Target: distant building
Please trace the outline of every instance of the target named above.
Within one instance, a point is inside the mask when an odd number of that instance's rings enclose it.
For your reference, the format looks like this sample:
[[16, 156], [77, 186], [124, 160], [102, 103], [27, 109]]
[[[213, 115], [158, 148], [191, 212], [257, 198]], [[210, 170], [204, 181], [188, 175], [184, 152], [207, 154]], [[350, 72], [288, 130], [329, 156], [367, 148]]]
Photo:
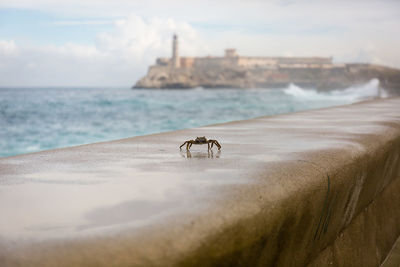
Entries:
[[228, 67], [233, 68], [237, 67], [248, 68], [276, 69], [307, 68], [313, 69], [314, 68], [328, 68], [333, 67], [332, 62], [332, 57], [252, 57], [240, 56], [234, 48], [226, 49], [224, 57], [216, 57], [212, 56], [202, 57], [179, 57], [179, 51], [178, 36], [174, 33], [172, 44], [172, 56], [170, 59], [166, 58], [158, 58], [156, 61], [156, 66], [169, 66], [174, 69], [183, 68], [181, 69], [194, 68], [212, 68], [217, 67], [219, 68], [224, 67], [224, 68]]

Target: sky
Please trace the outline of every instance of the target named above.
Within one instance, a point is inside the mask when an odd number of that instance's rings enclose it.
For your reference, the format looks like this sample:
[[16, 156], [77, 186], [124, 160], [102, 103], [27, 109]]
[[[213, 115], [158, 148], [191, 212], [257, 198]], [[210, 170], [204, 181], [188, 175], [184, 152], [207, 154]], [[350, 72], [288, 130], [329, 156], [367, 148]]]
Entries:
[[84, 86], [129, 87], [146, 74], [148, 66], [154, 63], [157, 57], [169, 57], [171, 53], [171, 41], [173, 33], [179, 34], [180, 56], [222, 56], [224, 48], [236, 48], [240, 55], [249, 56], [332, 56], [335, 62], [354, 62], [373, 63], [400, 68], [400, 54], [397, 50], [400, 46], [400, 1], [396, 0], [265, 0], [205, 0], [201, 1], [181, 0], [56, 0], [0, 0], [0, 87], [17, 87]]

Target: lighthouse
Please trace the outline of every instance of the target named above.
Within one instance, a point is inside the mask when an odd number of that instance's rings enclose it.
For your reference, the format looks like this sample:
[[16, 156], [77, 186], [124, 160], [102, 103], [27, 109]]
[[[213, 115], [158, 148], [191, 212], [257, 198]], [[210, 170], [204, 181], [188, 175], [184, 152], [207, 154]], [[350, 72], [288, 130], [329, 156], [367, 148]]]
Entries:
[[180, 60], [178, 52], [178, 38], [176, 34], [173, 35], [172, 50], [172, 68], [180, 68]]

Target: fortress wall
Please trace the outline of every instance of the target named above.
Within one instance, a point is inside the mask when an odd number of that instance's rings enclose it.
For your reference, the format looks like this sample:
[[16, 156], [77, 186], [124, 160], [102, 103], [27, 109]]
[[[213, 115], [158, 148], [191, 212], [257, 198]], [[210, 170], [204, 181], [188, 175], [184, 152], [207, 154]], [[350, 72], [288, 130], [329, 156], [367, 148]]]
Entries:
[[230, 57], [209, 57], [207, 58], [195, 58], [194, 65], [195, 68], [203, 69], [212, 68], [230, 68], [238, 65], [238, 58]]
[[180, 60], [180, 66], [183, 68], [192, 68], [194, 66], [195, 58], [193, 57], [181, 57]]
[[334, 64], [324, 64], [323, 63], [322, 68], [327, 69], [337, 69], [346, 70], [346, 64], [336, 63]]
[[278, 62], [276, 59], [271, 58], [253, 57], [255, 58], [249, 57], [239, 57], [238, 61], [238, 65], [244, 67], [248, 67], [265, 66], [276, 67]]
[[312, 57], [278, 57], [280, 58], [276, 58], [280, 64], [331, 64], [332, 62], [332, 58]]
[[325, 64], [305, 64], [295, 63], [291, 63], [289, 64], [285, 63], [283, 64], [278, 64], [279, 69], [280, 68], [295, 69], [345, 69], [345, 66], [343, 65]]
[[[198, 68], [215, 67], [233, 67], [231, 66], [249, 67], [251, 68], [261, 66], [277, 67], [279, 63], [281, 66], [291, 65], [297, 65], [292, 67], [307, 67], [312, 68], [321, 67], [322, 64], [326, 66], [332, 63], [332, 58], [290, 58], [268, 57], [196, 57], [180, 57], [180, 65], [184, 68], [189, 68], [194, 67]], [[168, 66], [171, 60], [167, 58], [158, 58], [156, 61], [156, 65], [161, 66]]]
[[[364, 102], [352, 105], [241, 121], [54, 150], [40, 152], [0, 159], [0, 209], [5, 220], [0, 220], [0, 266], [14, 266], [267, 266], [379, 266], [400, 234], [400, 98]], [[179, 151], [178, 147], [183, 141], [198, 136], [218, 139], [223, 149], [208, 151], [206, 146], [193, 146], [190, 151]]]
[[328, 65], [332, 64], [332, 58], [310, 57], [255, 57], [239, 57], [239, 61], [238, 64], [242, 66], [268, 65], [272, 65], [271, 66], [279, 64], [296, 64], [305, 66], [308, 65], [318, 65], [319, 67], [323, 64]]
[[207, 58], [195, 58], [194, 66], [199, 68], [212, 67], [230, 67], [234, 66], [247, 67], [252, 68], [262, 66], [277, 67], [279, 64], [284, 66], [289, 65], [297, 65], [291, 67], [315, 68], [329, 65], [333, 62], [331, 58], [284, 58], [262, 57], [211, 57]]

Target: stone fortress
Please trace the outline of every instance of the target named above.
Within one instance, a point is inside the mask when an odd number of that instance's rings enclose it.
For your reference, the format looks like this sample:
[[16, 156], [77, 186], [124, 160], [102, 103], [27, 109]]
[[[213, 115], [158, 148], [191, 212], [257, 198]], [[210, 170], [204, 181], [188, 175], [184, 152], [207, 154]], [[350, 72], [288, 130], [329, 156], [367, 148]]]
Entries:
[[177, 69], [181, 68], [183, 69], [190, 68], [194, 69], [213, 68], [227, 68], [232, 67], [273, 69], [284, 68], [332, 68], [332, 58], [314, 57], [304, 57], [300, 58], [288, 57], [249, 57], [239, 56], [235, 49], [225, 49], [225, 57], [180, 57], [178, 49], [178, 39], [176, 34], [173, 37], [172, 58], [158, 58], [156, 61], [156, 67], [162, 66]]
[[279, 88], [287, 86], [291, 83], [304, 87], [315, 88], [320, 90], [339, 89], [367, 82], [371, 79], [378, 78], [384, 87], [397, 87], [400, 83], [400, 70], [369, 64], [343, 64], [333, 63], [332, 57], [256, 57], [240, 56], [234, 48], [226, 49], [223, 57], [208, 56], [204, 57], [180, 57], [178, 38], [174, 33], [172, 44], [172, 58], [157, 58], [155, 65], [149, 67], [148, 74], [137, 82], [134, 88], [192, 88], [196, 87], [213, 88]]

